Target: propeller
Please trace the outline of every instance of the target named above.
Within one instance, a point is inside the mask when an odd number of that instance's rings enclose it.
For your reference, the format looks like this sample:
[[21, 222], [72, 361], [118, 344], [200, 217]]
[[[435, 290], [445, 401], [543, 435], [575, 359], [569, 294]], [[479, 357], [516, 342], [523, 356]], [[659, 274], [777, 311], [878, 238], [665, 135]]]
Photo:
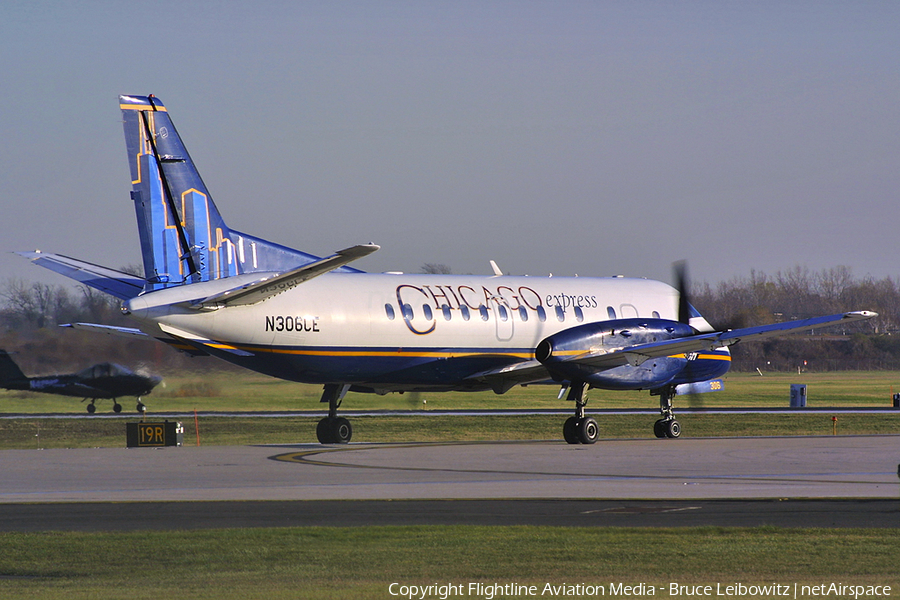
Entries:
[[[687, 263], [684, 259], [673, 263], [673, 267], [675, 286], [678, 291], [679, 296], [678, 315], [678, 321], [685, 324], [690, 324], [691, 312], [689, 294], [689, 283], [687, 271]], [[691, 408], [704, 408], [704, 403], [703, 394], [689, 393], [684, 396], [685, 403]]]
[[689, 324], [691, 314], [688, 290], [687, 265], [686, 261], [682, 260], [674, 263], [673, 267], [675, 282], [675, 286], [679, 294], [678, 317], [678, 321], [685, 324]]

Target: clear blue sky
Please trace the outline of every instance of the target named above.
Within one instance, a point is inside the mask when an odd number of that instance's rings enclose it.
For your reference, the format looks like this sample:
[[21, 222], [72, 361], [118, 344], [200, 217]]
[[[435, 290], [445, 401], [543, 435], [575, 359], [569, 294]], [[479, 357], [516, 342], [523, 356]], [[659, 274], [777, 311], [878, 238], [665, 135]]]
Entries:
[[0, 117], [0, 280], [11, 277], [66, 283], [9, 252], [39, 248], [114, 267], [140, 261], [117, 94], [155, 94], [165, 103], [228, 224], [238, 229], [320, 255], [357, 243], [376, 242], [383, 250], [357, 264], [362, 269], [417, 271], [424, 262], [445, 263], [458, 273], [489, 273], [490, 258], [511, 274], [628, 275], [670, 280], [673, 260], [688, 259], [693, 279], [714, 282], [759, 271], [850, 266], [855, 276], [900, 277], [900, 117], [900, 2], [575, 2], [407, 1], [143, 2], [7, 0], [0, 9], [0, 72], [3, 76]]

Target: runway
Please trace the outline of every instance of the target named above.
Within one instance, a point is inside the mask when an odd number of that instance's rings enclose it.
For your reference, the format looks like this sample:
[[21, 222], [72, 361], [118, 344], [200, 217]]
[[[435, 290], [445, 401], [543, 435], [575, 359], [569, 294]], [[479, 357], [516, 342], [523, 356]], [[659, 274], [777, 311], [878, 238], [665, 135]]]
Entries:
[[[309, 515], [304, 524], [376, 522], [392, 514], [402, 523], [413, 522], [408, 515], [421, 515], [424, 522], [468, 522], [473, 514], [490, 515], [489, 522], [560, 524], [560, 515], [597, 511], [590, 524], [612, 524], [612, 519], [635, 524], [679, 521], [704, 515], [706, 524], [802, 523], [806, 526], [899, 526], [900, 504], [900, 435], [806, 437], [603, 440], [592, 446], [572, 446], [558, 441], [432, 444], [377, 444], [270, 446], [175, 447], [155, 449], [6, 450], [1, 452], [0, 529], [36, 511], [31, 521], [51, 523], [55, 514], [97, 521], [134, 520], [136, 515], [167, 514], [167, 503], [177, 503], [171, 512], [197, 514], [195, 509], [212, 502], [202, 513], [224, 515], [215, 526], [227, 526], [229, 513], [235, 523], [298, 524], [298, 515]], [[160, 519], [156, 523], [183, 528], [193, 521]], [[402, 505], [408, 509], [396, 513], [383, 507]], [[796, 501], [812, 502], [799, 511]], [[585, 519], [576, 516], [563, 521], [577, 523]], [[822, 512], [823, 506], [844, 507]]]

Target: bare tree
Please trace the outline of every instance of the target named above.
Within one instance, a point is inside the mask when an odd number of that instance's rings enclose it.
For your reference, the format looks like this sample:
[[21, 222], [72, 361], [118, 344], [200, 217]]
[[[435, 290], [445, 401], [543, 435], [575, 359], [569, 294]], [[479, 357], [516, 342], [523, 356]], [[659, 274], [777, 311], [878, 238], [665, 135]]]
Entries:
[[452, 270], [448, 265], [440, 263], [425, 263], [421, 268], [421, 273], [426, 274], [452, 274]]

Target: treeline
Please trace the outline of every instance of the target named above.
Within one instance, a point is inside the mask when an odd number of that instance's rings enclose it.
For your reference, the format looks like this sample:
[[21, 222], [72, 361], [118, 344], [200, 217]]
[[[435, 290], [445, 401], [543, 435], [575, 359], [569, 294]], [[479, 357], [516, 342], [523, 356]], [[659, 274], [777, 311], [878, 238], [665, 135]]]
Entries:
[[716, 329], [740, 328], [857, 310], [878, 312], [878, 317], [869, 320], [824, 328], [809, 335], [792, 335], [755, 343], [739, 344], [733, 347], [733, 369], [746, 371], [763, 370], [781, 371], [803, 369], [820, 371], [848, 370], [900, 369], [900, 287], [893, 278], [876, 279], [871, 277], [855, 278], [849, 267], [837, 267], [815, 272], [801, 266], [770, 276], [762, 272], [752, 271], [748, 277], [738, 277], [713, 285], [702, 283], [691, 289], [691, 302]]
[[63, 324], [84, 322], [131, 327], [135, 325], [121, 314], [119, 300], [85, 286], [77, 287], [30, 282], [19, 279], [8, 279], [0, 284], [0, 348], [14, 353], [14, 359], [28, 376], [74, 371], [99, 362], [116, 362], [132, 368], [142, 368], [156, 373], [213, 368], [230, 368], [224, 362], [211, 360], [195, 360], [151, 339], [146, 341], [57, 327]]
[[[880, 316], [870, 320], [822, 329], [811, 334], [787, 336], [756, 343], [740, 344], [733, 347], [733, 369], [748, 371], [762, 370], [785, 371], [789, 370], [900, 369], [900, 287], [894, 279], [855, 278], [848, 267], [837, 267], [816, 272], [800, 267], [770, 275], [753, 270], [748, 277], [736, 277], [718, 284], [700, 283], [690, 288], [691, 302], [716, 329], [747, 327], [856, 310], [876, 311]], [[86, 287], [69, 287], [10, 279], [0, 284], [0, 348], [20, 351], [20, 360], [37, 370], [45, 363], [60, 368], [107, 360], [133, 364], [139, 362], [154, 368], [221, 368], [225, 363], [208, 359], [192, 360], [153, 341], [144, 342], [98, 334], [60, 330], [56, 325], [78, 322], [133, 326], [120, 312], [118, 300]], [[450, 269], [441, 265], [441, 271]]]

